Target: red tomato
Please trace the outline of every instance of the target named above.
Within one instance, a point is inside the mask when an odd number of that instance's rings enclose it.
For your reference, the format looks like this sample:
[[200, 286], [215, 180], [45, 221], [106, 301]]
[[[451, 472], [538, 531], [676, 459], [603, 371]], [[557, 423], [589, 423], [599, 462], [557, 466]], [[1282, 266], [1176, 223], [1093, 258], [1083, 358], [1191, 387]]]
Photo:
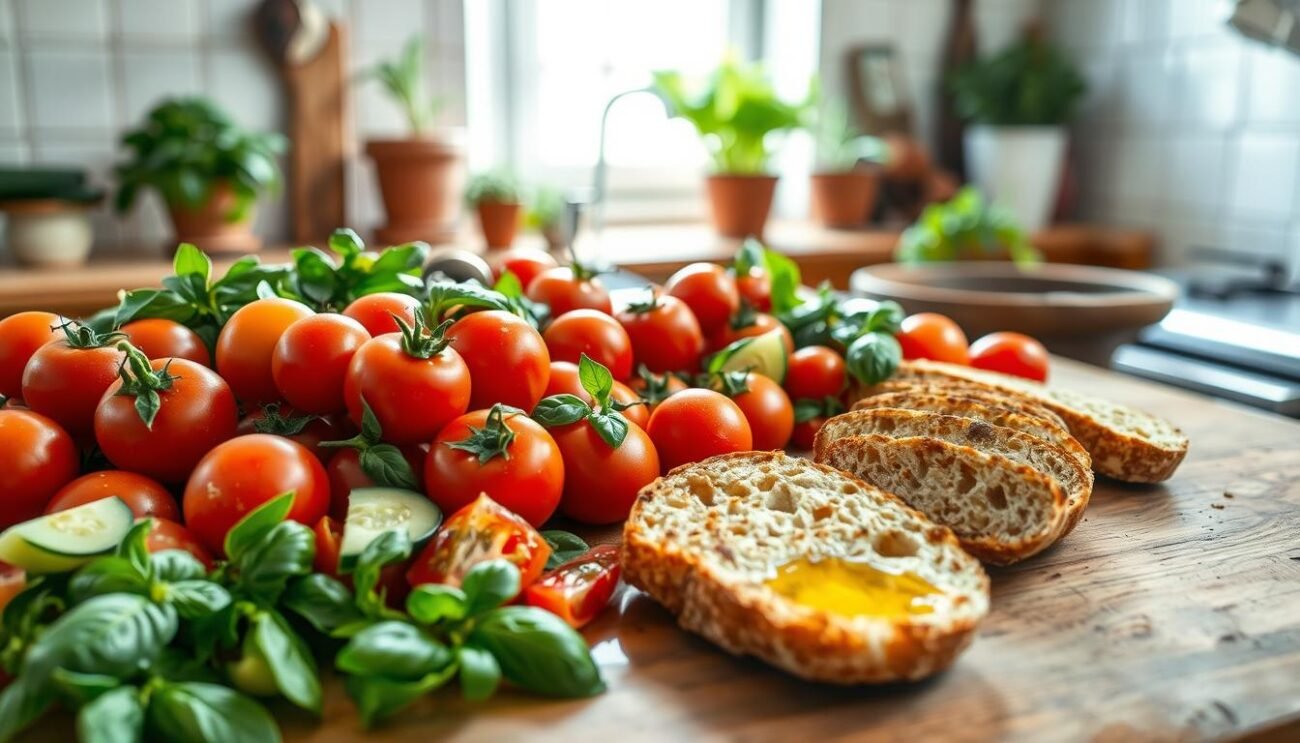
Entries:
[[765, 271], [755, 268], [746, 275], [735, 278], [737, 289], [740, 297], [756, 309], [767, 313], [771, 308], [771, 282]]
[[541, 397], [547, 382], [550, 360], [547, 345], [540, 334], [524, 320], [508, 312], [494, 310], [472, 313], [457, 321], [448, 331], [447, 336], [468, 367], [471, 381], [469, 409], [487, 409], [498, 402], [530, 411]]
[[631, 304], [616, 315], [630, 337], [635, 358], [653, 372], [692, 371], [697, 367], [704, 344], [700, 326], [691, 310], [677, 297], [656, 294], [650, 302]]
[[224, 554], [224, 540], [228, 531], [250, 511], [281, 494], [293, 491], [293, 504], [287, 518], [312, 526], [327, 512], [330, 497], [328, 478], [321, 464], [306, 448], [284, 438], [262, 434], [252, 434], [234, 438], [215, 447], [198, 463], [185, 488], [182, 505], [186, 523], [203, 545], [217, 554]]
[[843, 357], [833, 349], [823, 346], [809, 346], [796, 351], [789, 357], [784, 385], [792, 400], [809, 399], [821, 400], [825, 398], [838, 396], [844, 388], [846, 381], [846, 365]]
[[20, 397], [22, 393], [23, 374], [29, 360], [36, 350], [48, 343], [63, 338], [64, 334], [59, 328], [67, 319], [53, 313], [34, 311], [16, 313], [0, 320], [0, 396], [12, 398]]
[[346, 316], [334, 314], [317, 314], [299, 320], [288, 327], [279, 338], [272, 355], [272, 374], [281, 397], [300, 411], [322, 415], [346, 411], [343, 395], [344, 380], [353, 355], [371, 336], [359, 322]]
[[[351, 494], [354, 489], [375, 487], [379, 484], [365, 472], [361, 465], [360, 452], [357, 448], [347, 447], [338, 449], [326, 449], [333, 452], [326, 465], [326, 470], [330, 484], [330, 503], [329, 514], [340, 520], [345, 519]], [[407, 445], [398, 448], [408, 463], [417, 482], [422, 482], [427, 452], [422, 446]]]
[[177, 522], [153, 516], [151, 529], [146, 538], [146, 548], [151, 554], [168, 550], [181, 550], [187, 552], [197, 559], [210, 571], [214, 566], [213, 554], [203, 546], [189, 529]]
[[124, 356], [109, 339], [108, 345], [93, 345], [82, 347], [79, 342], [74, 345], [67, 338], [42, 345], [32, 356], [23, 375], [22, 401], [32, 410], [47, 416], [59, 424], [75, 439], [87, 438], [93, 432], [95, 411], [104, 392], [118, 379], [118, 371]]
[[149, 318], [131, 322], [124, 325], [120, 329], [127, 337], [131, 344], [142, 351], [149, 359], [172, 358], [183, 358], [208, 367], [212, 365], [210, 352], [199, 335], [181, 323], [161, 318]]
[[[551, 363], [549, 379], [544, 397], [562, 394], [573, 394], [590, 405], [594, 404], [594, 399], [582, 386], [579, 373], [578, 365], [570, 362], [556, 361]], [[629, 420], [644, 428], [648, 422], [650, 414], [647, 405], [637, 404], [642, 398], [627, 385], [617, 380], [612, 384], [611, 401], [632, 406], [620, 411]]]
[[[652, 412], [661, 401], [674, 394], [688, 388], [687, 384], [679, 377], [673, 374], [655, 375], [642, 365], [637, 376], [629, 382], [629, 387], [639, 395], [641, 399], [647, 403], [645, 407], [648, 412]], [[646, 417], [648, 423], [648, 413]]]
[[235, 311], [219, 334], [216, 346], [216, 368], [239, 400], [248, 405], [278, 401], [281, 397], [272, 372], [272, 357], [278, 341], [287, 328], [297, 321], [314, 314], [310, 308], [298, 302], [281, 298], [267, 298], [254, 301]]
[[520, 517], [499, 505], [486, 495], [479, 495], [474, 501], [451, 516], [413, 563], [407, 574], [408, 583], [413, 586], [429, 583], [439, 583], [458, 587], [471, 568], [480, 562], [501, 558], [513, 563], [521, 573], [521, 589], [531, 585], [542, 572], [551, 552], [550, 547], [537, 531]]
[[828, 419], [824, 416], [817, 416], [806, 421], [800, 422], [794, 425], [790, 443], [795, 450], [804, 451], [812, 451], [816, 435]]
[[732, 401], [740, 408], [750, 426], [753, 438], [752, 446], [756, 450], [774, 450], [784, 448], [791, 436], [794, 425], [792, 402], [780, 385], [767, 377], [756, 373], [748, 373], [745, 379], [746, 391], [731, 397]]
[[[0, 563], [0, 611], [1, 613], [7, 604], [26, 587], [26, 575], [24, 569], [4, 563]], [[4, 683], [0, 683], [1, 688]]]
[[45, 514], [66, 510], [108, 497], [116, 496], [124, 501], [137, 519], [152, 516], [178, 521], [181, 514], [174, 498], [159, 482], [132, 472], [110, 470], [91, 473], [74, 480], [62, 488], [45, 507]]
[[120, 379], [105, 392], [94, 417], [95, 438], [104, 454], [115, 467], [146, 475], [168, 484], [183, 482], [198, 463], [212, 448], [234, 436], [238, 420], [238, 410], [234, 396], [222, 378], [210, 369], [184, 359], [159, 359], [148, 363], [153, 372], [170, 374], [173, 378], [169, 388], [157, 392], [161, 404], [151, 425], [146, 425], [136, 408], [137, 394], [121, 394], [125, 383]]
[[350, 419], [359, 426], [363, 418], [362, 399], [368, 404], [382, 427], [384, 440], [396, 444], [412, 444], [430, 441], [448, 422], [467, 411], [471, 397], [470, 371], [455, 348], [439, 347], [440, 342], [420, 332], [417, 326], [411, 333], [388, 334], [373, 338], [361, 346], [352, 358], [345, 381], [344, 394]]
[[621, 573], [618, 548], [603, 544], [547, 573], [524, 591], [523, 600], [525, 604], [547, 610], [563, 619], [574, 628], [581, 628], [599, 614], [608, 604], [618, 584]]
[[902, 349], [904, 359], [927, 359], [963, 365], [970, 364], [968, 344], [965, 335], [957, 324], [946, 316], [935, 313], [919, 313], [906, 317], [902, 322], [900, 331], [896, 336]]
[[71, 438], [57, 423], [39, 413], [18, 409], [2, 409], [0, 413], [0, 529], [40, 516], [46, 504], [59, 490], [78, 475], [79, 465], [77, 449]]
[[313, 568], [316, 572], [325, 574], [335, 578], [339, 577], [340, 550], [343, 530], [342, 524], [327, 514], [315, 523], [313, 530], [315, 538], [315, 554], [313, 562]]
[[499, 405], [490, 410], [473, 411], [452, 421], [438, 435], [425, 462], [425, 484], [430, 498], [446, 513], [458, 511], [484, 493], [534, 526], [541, 526], [554, 512], [564, 491], [565, 471], [560, 449], [546, 429], [523, 414], [505, 412]]
[[625, 380], [633, 374], [633, 355], [631, 341], [627, 333], [619, 322], [609, 315], [595, 310], [581, 309], [566, 313], [554, 319], [544, 333], [544, 338], [552, 360], [577, 363], [583, 353], [607, 368], [616, 380]]
[[665, 399], [651, 415], [647, 431], [658, 452], [662, 471], [666, 472], [679, 465], [702, 460], [715, 455], [753, 450], [753, 435], [744, 413], [734, 402], [718, 392], [704, 389], [689, 389]]
[[548, 269], [557, 267], [557, 261], [548, 253], [537, 249], [527, 248], [515, 248], [497, 252], [488, 259], [495, 279], [499, 280], [506, 271], [513, 273], [518, 279], [522, 287], [527, 288], [536, 277]]
[[362, 296], [355, 300], [344, 310], [342, 314], [359, 322], [372, 337], [400, 331], [399, 325], [392, 317], [396, 315], [409, 325], [414, 324], [416, 315], [421, 306], [421, 302], [413, 296], [394, 292], [385, 292]]
[[260, 433], [282, 436], [292, 440], [307, 448], [324, 464], [334, 455], [335, 450], [320, 446], [322, 442], [344, 440], [354, 435], [355, 429], [345, 416], [321, 416], [300, 414], [291, 408], [283, 407], [273, 403], [265, 406], [259, 406], [239, 421], [236, 430], [237, 435]]
[[739, 308], [740, 299], [735, 280], [723, 267], [709, 263], [693, 263], [682, 268], [671, 276], [665, 286], [667, 293], [682, 300], [690, 309], [697, 319], [702, 333], [708, 335], [724, 327]]
[[593, 276], [588, 277], [576, 275], [572, 267], [557, 267], [544, 270], [526, 286], [526, 294], [529, 299], [549, 305], [552, 316], [556, 317], [576, 309], [593, 309], [609, 314], [613, 312], [609, 293], [597, 277]]
[[659, 476], [659, 459], [655, 448], [649, 437], [639, 425], [629, 422], [627, 435], [618, 448], [612, 448], [597, 433], [586, 419], [550, 429], [563, 458], [564, 470], [564, 493], [559, 510], [567, 517], [586, 524], [611, 524], [625, 520], [640, 490]]
[[976, 368], [1007, 374], [1041, 382], [1047, 382], [1050, 361], [1048, 353], [1042, 344], [1028, 336], [1011, 332], [997, 332], [982, 337], [970, 346], [970, 365]]
[[746, 323], [737, 327], [735, 322], [740, 320], [740, 316], [725, 324], [711, 335], [708, 347], [711, 352], [720, 350], [738, 340], [749, 337], [756, 337], [775, 330], [780, 332], [788, 356], [794, 352], [793, 339], [788, 329], [779, 321], [771, 315], [763, 313], [756, 313], [745, 319]]

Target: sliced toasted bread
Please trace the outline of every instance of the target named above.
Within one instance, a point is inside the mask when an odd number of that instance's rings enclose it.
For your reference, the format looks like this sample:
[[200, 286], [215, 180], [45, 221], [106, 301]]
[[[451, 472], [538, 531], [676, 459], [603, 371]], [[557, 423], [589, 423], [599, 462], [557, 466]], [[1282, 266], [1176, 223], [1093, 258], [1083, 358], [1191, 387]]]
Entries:
[[[896, 498], [840, 471], [778, 452], [752, 452], [719, 456], [674, 469], [642, 491], [624, 527], [622, 558], [623, 578], [664, 605], [684, 628], [702, 635], [732, 653], [754, 656], [805, 679], [844, 684], [920, 679], [945, 668], [968, 643], [989, 605], [988, 578], [977, 561], [962, 550], [950, 529], [935, 524]], [[780, 568], [802, 561], [836, 560], [864, 563], [884, 572], [918, 577], [937, 589], [930, 613], [883, 616], [841, 613], [801, 603], [768, 584]]]
[[967, 398], [1044, 420], [1068, 432], [1068, 427], [1059, 415], [1024, 395], [1004, 393], [982, 384], [955, 379], [947, 380], [931, 380], [914, 379], [910, 380], [890, 380], [871, 387], [857, 387], [852, 408], [881, 407], [870, 402], [871, 398], [891, 394], [917, 394]]
[[1059, 484], [1047, 475], [1005, 457], [930, 437], [893, 437], [876, 434], [841, 437], [819, 451], [818, 460], [897, 495], [939, 523], [952, 528], [963, 548], [983, 561], [1003, 565], [1022, 560], [1050, 546], [1055, 541], [1066, 518], [1065, 499]]

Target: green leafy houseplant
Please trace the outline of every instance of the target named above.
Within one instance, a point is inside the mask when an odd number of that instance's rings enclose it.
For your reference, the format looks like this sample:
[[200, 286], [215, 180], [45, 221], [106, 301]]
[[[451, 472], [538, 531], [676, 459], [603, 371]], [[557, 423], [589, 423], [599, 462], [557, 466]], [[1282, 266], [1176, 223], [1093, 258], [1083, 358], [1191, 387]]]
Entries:
[[381, 61], [366, 73], [368, 77], [376, 79], [400, 107], [406, 119], [411, 133], [418, 137], [426, 133], [442, 106], [441, 100], [424, 92], [425, 87], [422, 68], [423, 44], [421, 37], [417, 35], [410, 38], [396, 58]]
[[863, 134], [853, 125], [846, 106], [839, 99], [826, 102], [814, 119], [810, 128], [815, 140], [818, 169], [824, 172], [841, 172], [851, 170], [860, 161], [883, 162], [888, 154], [886, 144], [880, 138]]
[[476, 174], [470, 180], [465, 191], [465, 201], [473, 207], [485, 203], [516, 204], [520, 203], [520, 189], [516, 179], [510, 172], [498, 170]]
[[978, 60], [956, 71], [948, 82], [959, 115], [973, 122], [996, 126], [1033, 126], [1056, 125], [1066, 122], [1086, 89], [1083, 78], [1072, 64], [1052, 46], [1035, 34], [1029, 34], [996, 55]]
[[988, 203], [977, 189], [969, 186], [962, 189], [949, 202], [928, 205], [916, 223], [904, 230], [894, 257], [901, 263], [988, 259], [1008, 256], [1018, 264], [1033, 264], [1041, 257], [1029, 242], [1024, 232], [1011, 216], [995, 205]]
[[489, 248], [505, 248], [512, 244], [519, 228], [522, 210], [520, 188], [513, 175], [505, 171], [493, 171], [475, 175], [470, 181], [465, 192], [465, 198], [468, 204], [477, 209], [482, 232]]

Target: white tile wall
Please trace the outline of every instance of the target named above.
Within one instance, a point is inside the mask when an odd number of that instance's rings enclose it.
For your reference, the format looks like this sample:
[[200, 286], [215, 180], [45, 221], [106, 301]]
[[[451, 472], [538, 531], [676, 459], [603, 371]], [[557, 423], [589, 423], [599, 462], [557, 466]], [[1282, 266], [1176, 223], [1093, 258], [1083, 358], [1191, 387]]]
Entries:
[[25, 38], [37, 38], [67, 40], [100, 41], [106, 39], [108, 27], [106, 11], [108, 4], [105, 0], [16, 0], [18, 15]]
[[1284, 223], [1289, 220], [1296, 208], [1297, 178], [1300, 161], [1300, 134], [1265, 134], [1246, 132], [1238, 139], [1234, 152], [1235, 162], [1230, 203], [1232, 216], [1248, 220]]
[[0, 136], [18, 136], [22, 126], [22, 111], [20, 102], [18, 97], [19, 87], [17, 79], [17, 57], [13, 52], [7, 49], [0, 49]]
[[120, 0], [116, 23], [117, 31], [127, 43], [138, 41], [158, 41], [170, 43], [177, 43], [197, 39], [200, 31], [200, 10], [195, 4], [198, 0]]
[[156, 104], [169, 97], [197, 94], [202, 90], [198, 56], [186, 50], [164, 49], [141, 49], [122, 52], [120, 56], [123, 88], [121, 97], [123, 119], [127, 122], [138, 122]]
[[103, 133], [112, 129], [115, 123], [110, 85], [110, 61], [107, 55], [95, 50], [41, 48], [26, 53], [26, 90], [32, 104], [30, 124], [32, 128], [46, 132], [71, 131]]

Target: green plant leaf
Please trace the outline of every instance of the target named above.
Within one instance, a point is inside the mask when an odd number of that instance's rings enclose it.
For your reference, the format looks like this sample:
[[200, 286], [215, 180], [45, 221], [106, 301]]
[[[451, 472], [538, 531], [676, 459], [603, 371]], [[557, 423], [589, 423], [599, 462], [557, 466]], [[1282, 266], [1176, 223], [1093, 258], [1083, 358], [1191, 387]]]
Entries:
[[232, 601], [231, 596], [225, 588], [214, 582], [198, 579], [176, 581], [167, 585], [166, 596], [168, 601], [175, 606], [178, 614], [185, 619], [196, 619], [213, 614], [227, 607]]
[[391, 620], [374, 624], [351, 637], [335, 658], [336, 667], [345, 673], [364, 676], [372, 675], [401, 680], [415, 680], [442, 669], [453, 662], [454, 656], [447, 647], [419, 628], [406, 622]]
[[211, 743], [215, 741], [257, 741], [261, 743], [278, 743], [281, 739], [279, 730], [274, 720], [264, 707], [248, 697], [224, 686], [210, 683], [183, 682], [164, 684], [152, 693], [146, 715], [148, 728], [162, 739], [179, 743]]
[[511, 271], [506, 270], [500, 277], [494, 285], [493, 290], [503, 295], [508, 299], [518, 299], [524, 296], [524, 289], [517, 275]]
[[320, 573], [313, 573], [291, 581], [279, 604], [304, 619], [323, 634], [329, 634], [344, 625], [361, 620], [362, 615], [355, 605], [352, 592], [338, 580]]
[[457, 656], [459, 664], [459, 680], [463, 697], [470, 701], [482, 701], [491, 697], [499, 686], [502, 675], [501, 668], [491, 653], [484, 649], [470, 645], [464, 645], [457, 649]]
[[319, 715], [321, 711], [322, 689], [315, 662], [306, 646], [287, 624], [281, 615], [274, 611], [263, 611], [254, 616], [251, 629], [252, 640], [267, 662], [279, 690], [291, 702], [301, 708]]
[[821, 401], [807, 398], [803, 398], [795, 401], [793, 406], [794, 412], [794, 423], [800, 423], [807, 422], [824, 414], [824, 408]]
[[152, 568], [147, 543], [147, 537], [153, 526], [151, 517], [138, 520], [133, 524], [115, 550], [116, 555], [127, 560], [141, 578], [147, 578], [151, 576]]
[[533, 607], [508, 606], [496, 609], [483, 616], [472, 630], [468, 643], [486, 650], [496, 659], [505, 678], [515, 685], [545, 696], [584, 697], [603, 692], [605, 685], [583, 637], [553, 613]]
[[571, 394], [559, 394], [542, 399], [535, 407], [531, 417], [539, 423], [547, 427], [554, 427], [568, 425], [578, 421], [590, 414], [592, 410], [590, 405], [580, 398]]
[[224, 550], [227, 556], [232, 562], [237, 560], [253, 545], [260, 541], [277, 525], [285, 520], [293, 505], [294, 494], [292, 491], [280, 495], [264, 503], [244, 516], [227, 534], [224, 541]]
[[173, 272], [177, 277], [196, 276], [205, 288], [212, 274], [212, 264], [211, 259], [194, 245], [189, 243], [181, 243], [178, 247], [173, 260]]
[[178, 627], [176, 612], [169, 606], [155, 604], [137, 594], [114, 593], [94, 597], [76, 606], [48, 627], [28, 651], [25, 668], [46, 676], [57, 666], [71, 671], [127, 678], [149, 666], [176, 634]]
[[151, 568], [154, 576], [157, 580], [172, 582], [200, 579], [207, 573], [201, 562], [190, 553], [180, 549], [168, 549], [150, 555]]
[[469, 601], [464, 591], [456, 587], [438, 584], [424, 584], [415, 587], [408, 596], [406, 604], [407, 611], [414, 620], [422, 624], [430, 625], [445, 621], [458, 621], [469, 615]]
[[474, 565], [463, 578], [461, 589], [466, 596], [467, 616], [474, 616], [502, 605], [516, 596], [521, 589], [521, 578], [519, 570], [515, 565], [503, 559], [494, 559], [480, 562]]
[[121, 687], [123, 683], [120, 679], [102, 674], [73, 672], [62, 668], [55, 668], [51, 675], [54, 686], [58, 689], [61, 695], [79, 705], [83, 705], [114, 689]]
[[140, 699], [139, 690], [131, 686], [121, 686], [103, 694], [80, 709], [77, 716], [77, 732], [80, 743], [117, 743], [140, 740], [143, 734], [145, 711]]
[[572, 533], [561, 530], [544, 530], [539, 533], [545, 540], [552, 550], [545, 567], [546, 571], [552, 570], [561, 565], [586, 553], [591, 547], [580, 537]]
[[771, 282], [771, 300], [773, 313], [779, 316], [789, 312], [803, 302], [798, 296], [798, 289], [802, 282], [799, 267], [793, 260], [769, 249], [764, 251], [764, 265]]
[[144, 596], [149, 594], [149, 581], [128, 558], [115, 555], [97, 559], [80, 569], [72, 577], [69, 583], [69, 597], [77, 604], [97, 596], [116, 593], [130, 593]]
[[609, 397], [611, 393], [614, 380], [612, 375], [606, 367], [595, 361], [582, 352], [578, 365], [579, 379], [584, 390], [592, 397], [595, 406], [603, 408], [608, 407]]
[[274, 602], [284, 591], [290, 578], [311, 573], [315, 551], [315, 539], [312, 530], [296, 521], [284, 521], [274, 526], [262, 539], [248, 547], [234, 563], [238, 567], [237, 588], [252, 597], [268, 603]]
[[889, 378], [896, 370], [902, 358], [901, 347], [892, 334], [879, 332], [869, 332], [854, 341], [846, 351], [846, 368], [857, 380], [867, 385], [876, 384]]
[[596, 412], [587, 417], [588, 422], [606, 444], [612, 449], [619, 448], [627, 436], [628, 430], [628, 422], [624, 416], [616, 412]]
[[0, 691], [0, 741], [9, 741], [43, 715], [52, 705], [55, 700], [54, 694], [47, 678], [40, 678], [33, 674], [24, 673]]
[[381, 676], [368, 676], [350, 675], [344, 678], [345, 687], [357, 706], [363, 726], [368, 728], [405, 708], [420, 697], [442, 686], [455, 675], [457, 667], [454, 663], [414, 681], [397, 680]]
[[359, 464], [363, 472], [378, 485], [383, 486], [418, 491], [422, 489], [421, 484], [410, 464], [398, 448], [390, 444], [378, 444], [365, 449], [359, 453]]
[[362, 551], [358, 557], [353, 572], [353, 581], [357, 605], [363, 613], [372, 616], [379, 614], [383, 605], [383, 597], [375, 593], [383, 566], [405, 560], [411, 555], [412, 545], [409, 535], [403, 530], [390, 530], [373, 539]]

